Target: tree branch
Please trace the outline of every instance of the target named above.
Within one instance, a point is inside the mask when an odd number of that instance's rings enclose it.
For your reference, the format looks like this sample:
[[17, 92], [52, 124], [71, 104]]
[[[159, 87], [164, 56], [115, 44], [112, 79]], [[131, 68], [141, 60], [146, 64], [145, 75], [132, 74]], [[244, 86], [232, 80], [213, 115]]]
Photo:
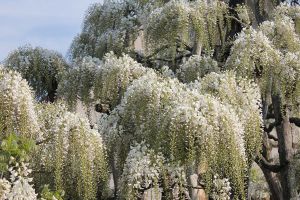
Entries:
[[158, 61], [171, 62], [175, 60], [175, 61], [180, 60], [185, 57], [188, 57], [192, 55], [192, 53], [193, 47], [191, 47], [187, 44], [182, 41], [178, 38], [176, 41], [177, 46], [183, 45], [186, 48], [184, 49], [188, 51], [191, 53], [182, 54], [172, 59], [167, 59], [159, 58], [155, 57], [158, 53], [168, 48], [169, 46], [167, 45], [163, 45], [159, 48], [154, 51], [154, 52], [149, 55], [145, 56], [139, 53], [140, 52], [135, 52], [137, 61], [140, 63], [145, 63], [154, 61]]
[[189, 185], [184, 185], [185, 188], [200, 189], [204, 189], [206, 188], [202, 185], [195, 186]]
[[50, 137], [43, 140], [39, 141], [35, 141], [37, 142], [34, 144], [39, 145], [49, 142], [52, 138], [53, 137]]
[[[143, 186], [140, 188], [138, 190], [139, 193], [142, 194], [147, 190], [152, 189], [150, 188], [154, 188], [154, 184], [152, 183], [147, 186], [148, 187]], [[205, 185], [204, 185], [200, 183], [200, 184], [196, 186], [188, 185], [183, 185], [184, 188], [201, 189], [205, 189]], [[174, 183], [168, 187], [168, 191], [169, 189], [170, 191], [174, 189], [174, 188], [177, 184], [176, 182]], [[161, 187], [162, 187], [162, 182], [161, 180], [157, 182], [158, 186]]]
[[248, 28], [249, 26], [249, 25], [243, 22], [237, 18], [233, 16], [228, 15], [227, 18], [232, 19], [239, 23], [243, 26]]
[[149, 59], [156, 55], [157, 54], [161, 51], [169, 47], [167, 46], [169, 45], [164, 45], [154, 51], [153, 53], [145, 57], [144, 59]]
[[178, 56], [173, 59], [169, 59], [157, 58], [153, 60], [157, 60], [167, 62], [171, 62], [175, 60], [176, 61], [180, 60], [185, 57], [189, 57], [192, 56], [192, 53], [186, 53], [188, 54], [183, 54]]
[[290, 123], [294, 123], [296, 126], [300, 127], [300, 118], [292, 117], [289, 119]]
[[271, 134], [269, 133], [271, 132], [266, 132], [269, 139], [271, 139], [275, 141], [278, 141], [278, 138], [275, 136]]
[[278, 164], [274, 164], [267, 161], [262, 155], [262, 157], [258, 157], [258, 155], [255, 159], [255, 162], [260, 166], [266, 169], [267, 169], [272, 172], [277, 173], [281, 171], [284, 166]]
[[275, 122], [272, 123], [270, 123], [268, 127], [264, 127], [264, 132], [268, 133], [269, 134], [276, 126], [281, 125]]
[[104, 104], [98, 103], [100, 104], [96, 104], [95, 107], [95, 111], [101, 113], [105, 113], [109, 115], [110, 114], [111, 106], [108, 104]]
[[[273, 140], [277, 141], [279, 140], [275, 137], [269, 134], [275, 127], [280, 125], [281, 121], [279, 122], [274, 122], [269, 125], [267, 129], [267, 127], [264, 127], [264, 133], [265, 131], [268, 135], [268, 138], [271, 139], [275, 139]], [[292, 117], [290, 119], [289, 117], [289, 122], [292, 123], [294, 123], [296, 126], [300, 127], [300, 118]]]

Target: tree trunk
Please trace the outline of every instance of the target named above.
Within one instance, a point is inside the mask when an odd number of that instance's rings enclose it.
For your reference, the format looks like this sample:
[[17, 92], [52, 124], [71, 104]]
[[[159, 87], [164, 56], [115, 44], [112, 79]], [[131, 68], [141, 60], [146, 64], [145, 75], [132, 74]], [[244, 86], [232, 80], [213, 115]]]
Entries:
[[293, 165], [292, 164], [288, 164], [283, 170], [281, 173], [281, 180], [283, 192], [283, 196], [288, 200], [295, 200], [299, 199], [297, 197], [296, 183], [295, 176], [295, 169]]
[[198, 38], [197, 39], [195, 35], [195, 38], [194, 44], [193, 53], [192, 51], [193, 55], [199, 55], [200, 57], [202, 50], [202, 45]]
[[208, 198], [206, 194], [204, 189], [198, 189], [199, 186], [200, 174], [204, 174], [203, 173], [208, 170], [205, 167], [195, 166], [195, 164], [191, 164], [188, 168], [187, 172], [188, 180], [188, 185], [193, 186], [189, 188], [189, 192], [191, 199], [192, 200], [208, 200]]
[[111, 168], [113, 176], [114, 190], [114, 198], [117, 199], [118, 193], [118, 188], [119, 190], [118, 185], [119, 173], [117, 167], [116, 169], [116, 165], [115, 160], [113, 155], [110, 159], [110, 164], [112, 168], [112, 170]]
[[[272, 101], [274, 110], [275, 120], [276, 124], [281, 124], [276, 127], [277, 134], [278, 138], [278, 149], [280, 164], [282, 166], [282, 170], [280, 172], [280, 179], [282, 190], [282, 194], [285, 200], [297, 200], [297, 195], [295, 177], [295, 170], [293, 164], [292, 166], [292, 161], [294, 153], [292, 142], [292, 132], [291, 125], [289, 119], [289, 106], [281, 104], [281, 100], [279, 95], [274, 95], [276, 96], [272, 96]], [[283, 114], [282, 112], [283, 109]]]
[[55, 101], [56, 97], [56, 93], [58, 86], [58, 84], [56, 80], [54, 80], [52, 81], [52, 85], [51, 89], [50, 89], [46, 92], [48, 93], [46, 99], [47, 102], [53, 103]]
[[[295, 168], [293, 165], [294, 150], [293, 147], [293, 134], [292, 127], [290, 121], [290, 109], [288, 105], [282, 105], [281, 98], [280, 94], [273, 94], [272, 99], [273, 115], [275, 119], [275, 125], [277, 136], [278, 146], [279, 164], [262, 165], [260, 166], [268, 183], [271, 194], [273, 200], [296, 200], [297, 196], [295, 176], [296, 175]], [[264, 158], [268, 163], [270, 160], [270, 153], [272, 148], [273, 147], [269, 148], [268, 143], [268, 137], [264, 138], [263, 152], [262, 153]], [[264, 105], [265, 111], [268, 105]], [[264, 117], [266, 117], [267, 113], [264, 113]], [[273, 168], [269, 167], [272, 165]]]
[[271, 200], [284, 200], [284, 199], [282, 195], [282, 191], [280, 181], [278, 178], [275, 173], [273, 173], [267, 169], [263, 168], [261, 168], [268, 184], [270, 190], [271, 196]]
[[287, 108], [286, 110], [286, 116], [284, 117], [283, 124], [279, 127], [277, 129], [278, 138], [279, 142], [279, 156], [281, 165], [285, 165], [284, 166], [280, 174], [282, 187], [283, 195], [286, 199], [297, 199], [296, 183], [295, 178], [295, 171], [294, 167], [291, 162], [293, 157], [292, 136], [291, 125], [289, 121], [289, 116]]

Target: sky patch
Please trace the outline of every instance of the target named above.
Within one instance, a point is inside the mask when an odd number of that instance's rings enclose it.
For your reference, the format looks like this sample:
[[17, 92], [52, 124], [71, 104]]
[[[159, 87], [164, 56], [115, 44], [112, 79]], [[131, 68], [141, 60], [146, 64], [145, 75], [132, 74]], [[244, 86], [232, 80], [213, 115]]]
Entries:
[[40, 46], [44, 48], [55, 50], [59, 52], [64, 56], [65, 56], [74, 37], [80, 32], [85, 12], [92, 3], [101, 2], [100, 0], [50, 0], [0, 0], [0, 61], [6, 58], [9, 53], [18, 47], [29, 44], [33, 46]]

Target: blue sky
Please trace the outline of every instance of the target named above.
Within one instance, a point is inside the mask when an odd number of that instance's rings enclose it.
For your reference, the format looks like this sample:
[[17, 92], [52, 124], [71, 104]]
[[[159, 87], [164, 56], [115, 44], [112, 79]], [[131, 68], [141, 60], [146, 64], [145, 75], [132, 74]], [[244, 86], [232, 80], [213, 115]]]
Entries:
[[33, 46], [39, 46], [50, 49], [56, 50], [65, 55], [74, 37], [80, 32], [83, 20], [84, 14], [90, 4], [97, 2], [101, 2], [101, 0], [0, 0], [0, 61], [2, 61], [8, 54], [11, 51], [22, 45], [29, 44]]

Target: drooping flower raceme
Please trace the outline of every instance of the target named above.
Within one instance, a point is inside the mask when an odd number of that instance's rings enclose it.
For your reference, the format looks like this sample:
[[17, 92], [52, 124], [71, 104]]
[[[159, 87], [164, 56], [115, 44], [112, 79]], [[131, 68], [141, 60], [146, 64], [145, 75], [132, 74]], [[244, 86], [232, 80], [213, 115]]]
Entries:
[[218, 25], [222, 28], [228, 12], [228, 8], [225, 3], [218, 1], [212, 1], [208, 2], [200, 0], [193, 1], [181, 0], [172, 0], [158, 7], [151, 12], [147, 20], [143, 21], [145, 35], [146, 49], [146, 54], [150, 55], [154, 52], [159, 51], [158, 55], [165, 58], [176, 57], [176, 49], [179, 45], [179, 50], [184, 54], [186, 50], [185, 47], [190, 46], [194, 46], [200, 44], [199, 54], [202, 50], [208, 54], [213, 49], [215, 44], [219, 44], [219, 37], [217, 40], [217, 36], [219, 33], [222, 37], [225, 35], [222, 30], [218, 31]]
[[125, 199], [129, 199], [137, 197], [139, 195], [138, 192], [140, 189], [144, 190], [156, 187], [157, 188], [159, 187], [159, 183], [163, 169], [164, 159], [162, 155], [157, 155], [152, 151], [147, 148], [145, 144], [142, 143], [132, 147], [127, 156], [121, 180], [121, 194]]
[[16, 50], [11, 53], [6, 59], [4, 63], [5, 67], [18, 72], [22, 75], [22, 77], [28, 81], [29, 85], [33, 88], [35, 93], [38, 100], [47, 100], [46, 97], [50, 98], [54, 98], [53, 96], [56, 89], [58, 82], [62, 79], [61, 75], [68, 67], [66, 62], [61, 55], [57, 52], [45, 49], [38, 47], [34, 48], [30, 46], [22, 46]]
[[13, 133], [20, 134], [29, 138], [38, 139], [39, 126], [37, 120], [37, 116], [35, 112], [34, 100], [33, 98], [32, 91], [29, 87], [27, 82], [22, 78], [20, 74], [16, 72], [3, 69], [0, 69], [0, 131], [5, 134], [9, 134]]
[[261, 24], [258, 30], [255, 30], [251, 28], [243, 30], [239, 35], [232, 48], [231, 53], [226, 62], [227, 68], [235, 70], [239, 76], [254, 79], [261, 88], [263, 98], [266, 102], [273, 91], [282, 95], [282, 100], [289, 105], [296, 105], [299, 101], [299, 73], [300, 71], [298, 58], [300, 49], [300, 38], [295, 29], [294, 19], [300, 15], [300, 10], [280, 5], [274, 15], [274, 17], [271, 21], [267, 21]]
[[[76, 114], [67, 111], [67, 107], [60, 103], [44, 105], [39, 105], [38, 112], [41, 125], [41, 129], [44, 133], [38, 152], [35, 156], [34, 169], [38, 171], [44, 171], [47, 175], [48, 179], [54, 183], [50, 186], [58, 190], [62, 190], [66, 192], [66, 196], [73, 199], [77, 198], [84, 199], [96, 199], [99, 191], [105, 187], [107, 176], [105, 149], [101, 137], [97, 131], [91, 129], [88, 120]], [[49, 182], [40, 182], [37, 181], [40, 187]], [[39, 174], [35, 174], [35, 178], [38, 180]], [[102, 187], [99, 186], [103, 183]]]
[[199, 90], [202, 93], [208, 93], [218, 98], [223, 102], [229, 104], [235, 111], [238, 116], [240, 121], [243, 125], [245, 134], [244, 136], [245, 146], [246, 144], [247, 158], [251, 161], [256, 155], [260, 150], [260, 146], [262, 138], [262, 132], [261, 128], [263, 123], [262, 121], [262, 117], [260, 112], [261, 102], [260, 90], [256, 84], [246, 79], [241, 78], [237, 78], [234, 72], [231, 71], [220, 74], [214, 73], [209, 74], [202, 79], [190, 84], [191, 88]]
[[29, 164], [21, 162], [22, 163], [15, 163], [15, 166], [10, 167], [9, 169], [10, 175], [11, 189], [9, 193], [7, 195], [7, 199], [10, 200], [18, 200], [22, 199], [35, 200], [37, 199], [37, 194], [36, 194], [32, 184], [31, 183], [33, 179], [28, 177], [32, 170], [28, 168]]
[[7, 195], [9, 194], [11, 186], [10, 182], [4, 178], [1, 178], [0, 181], [0, 200], [4, 200], [7, 199]]
[[90, 57], [88, 56], [74, 62], [73, 67], [65, 71], [62, 76], [62, 80], [59, 82], [58, 91], [59, 96], [64, 98], [68, 103], [69, 107], [73, 108], [76, 104], [79, 98], [84, 104], [89, 105], [93, 100], [93, 87], [95, 83], [95, 78], [97, 71], [102, 63], [99, 59]]
[[[235, 76], [230, 74], [221, 79], [221, 83], [216, 86], [219, 90], [220, 94], [213, 92], [204, 95], [204, 90], [181, 83], [176, 79], [163, 77], [156, 73], [150, 71], [140, 78], [132, 82], [132, 86], [129, 86], [120, 104], [111, 112], [110, 116], [106, 116], [101, 122], [102, 127], [108, 127], [101, 130], [107, 139], [109, 146], [113, 147], [112, 151], [118, 156], [119, 165], [122, 167], [126, 162], [128, 148], [135, 142], [145, 141], [147, 145], [156, 152], [161, 152], [166, 159], [170, 162], [175, 161], [180, 161], [184, 166], [194, 161], [199, 165], [207, 166], [207, 175], [205, 178], [209, 182], [211, 176], [209, 174], [218, 173], [230, 178], [233, 186], [236, 192], [235, 195], [239, 196], [244, 196], [244, 173], [247, 169], [247, 162], [253, 155], [260, 144], [260, 130], [261, 122], [259, 112], [255, 112], [253, 119], [257, 124], [248, 127], [240, 118], [249, 119], [253, 116], [242, 115], [238, 107], [242, 105], [238, 96], [239, 94], [235, 94], [236, 101], [231, 102], [226, 100], [228, 94], [223, 92], [229, 88], [232, 89], [227, 92], [234, 92], [237, 88], [242, 94], [245, 90], [244, 87], [253, 87], [248, 96], [244, 97], [247, 101], [244, 104], [244, 109], [248, 111], [252, 111], [257, 108], [258, 101], [257, 96], [258, 90], [255, 89], [255, 85], [251, 86], [248, 82], [235, 83]], [[252, 134], [256, 140], [248, 141]], [[208, 183], [207, 191], [211, 186]]]
[[161, 191], [161, 189], [165, 190], [166, 195], [169, 195], [169, 198], [175, 199], [180, 197], [183, 193], [187, 191], [185, 187], [187, 183], [186, 176], [184, 168], [174, 164], [168, 162], [160, 152], [157, 153], [151, 149], [143, 142], [142, 143], [138, 143], [130, 147], [130, 150], [126, 159], [122, 176], [120, 181], [121, 185], [121, 189], [120, 192], [121, 198], [130, 199], [138, 197], [142, 195], [146, 191], [150, 189], [154, 189], [154, 195], [152, 192], [152, 198], [158, 198]]
[[230, 183], [228, 179], [225, 178], [221, 179], [218, 174], [214, 175], [213, 184], [213, 190], [211, 196], [212, 199], [215, 200], [230, 200], [231, 190]]
[[[115, 52], [119, 56], [124, 52], [129, 51], [133, 49], [133, 43], [136, 39], [141, 25], [141, 19], [144, 12], [143, 8], [148, 1], [130, 0], [118, 0], [116, 1], [105, 1], [102, 3], [95, 3], [90, 6], [86, 13], [85, 19], [84, 19], [82, 32], [73, 40], [70, 50], [70, 56], [74, 59], [89, 56], [96, 57], [101, 59], [105, 54], [111, 51]], [[151, 9], [151, 5], [146, 7]], [[145, 12], [147, 12], [146, 8]]]
[[177, 77], [182, 81], [187, 83], [192, 82], [196, 80], [203, 77], [211, 72], [217, 72], [219, 71], [218, 64], [216, 61], [211, 58], [207, 56], [201, 56], [195, 55], [191, 57], [187, 60], [187, 61], [183, 63], [177, 71]]
[[120, 103], [121, 99], [127, 88], [131, 83], [134, 80], [140, 77], [150, 69], [145, 68], [127, 55], [125, 55], [118, 57], [111, 52], [105, 55], [103, 62], [100, 62], [99, 60], [86, 57], [78, 64], [79, 68], [71, 69], [65, 75], [65, 80], [59, 86], [59, 90], [62, 97], [71, 104], [75, 103], [78, 97], [85, 103], [98, 102], [108, 104], [113, 108]]

